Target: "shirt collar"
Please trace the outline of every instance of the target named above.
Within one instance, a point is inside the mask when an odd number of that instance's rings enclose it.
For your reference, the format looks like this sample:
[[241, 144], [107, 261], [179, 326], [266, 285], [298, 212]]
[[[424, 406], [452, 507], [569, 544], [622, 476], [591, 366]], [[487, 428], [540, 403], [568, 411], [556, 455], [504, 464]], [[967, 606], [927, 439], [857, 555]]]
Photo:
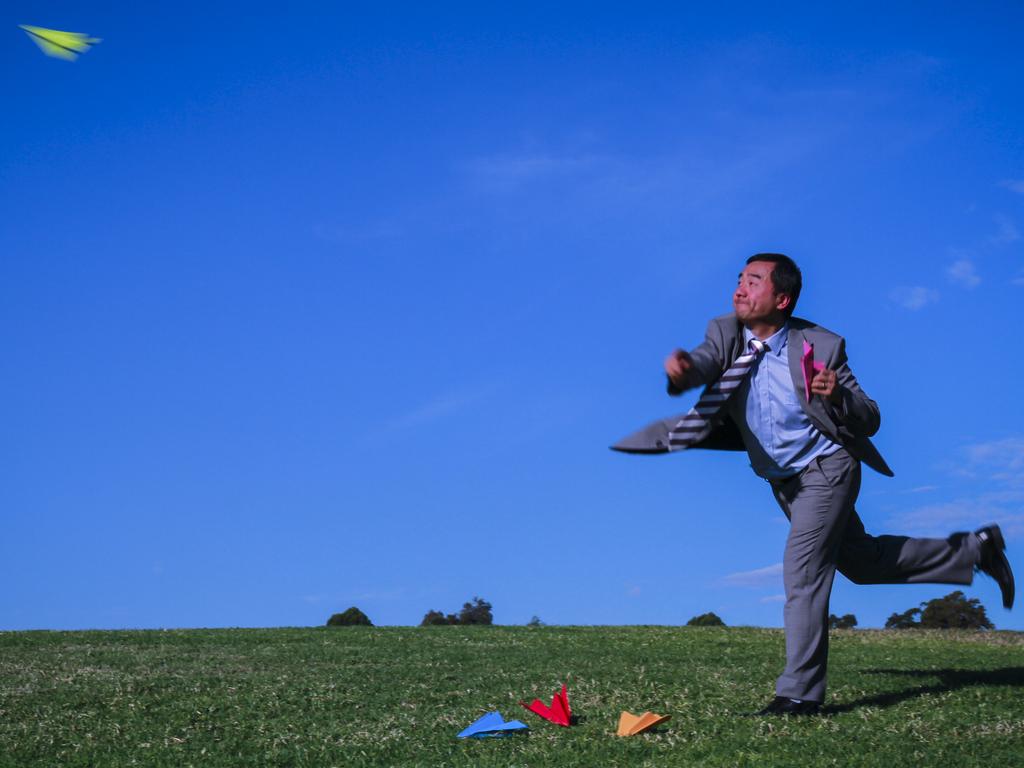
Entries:
[[[768, 348], [767, 354], [772, 354], [778, 357], [782, 356], [787, 344], [789, 325], [787, 321], [776, 333], [764, 341]], [[749, 344], [749, 341], [756, 337], [748, 328], [744, 327], [743, 330], [745, 345]]]

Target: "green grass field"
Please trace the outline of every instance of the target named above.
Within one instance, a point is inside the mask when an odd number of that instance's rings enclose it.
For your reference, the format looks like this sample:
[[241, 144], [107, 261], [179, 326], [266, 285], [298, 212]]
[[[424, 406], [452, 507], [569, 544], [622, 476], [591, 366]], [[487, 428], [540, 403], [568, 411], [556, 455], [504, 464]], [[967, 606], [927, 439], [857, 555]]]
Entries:
[[[752, 717], [751, 713], [769, 700], [783, 656], [782, 631], [742, 628], [610, 627], [435, 627], [0, 633], [0, 766], [14, 766], [604, 766], [989, 766], [1024, 766], [1024, 633], [842, 631], [833, 633], [828, 715], [805, 719]], [[492, 708], [530, 724], [529, 732], [502, 739], [458, 740], [455, 733]], [[564, 680], [578, 724], [568, 729], [554, 726], [519, 707], [518, 700], [549, 697]], [[657, 732], [624, 739], [613, 735], [622, 709], [670, 714], [673, 719]]]

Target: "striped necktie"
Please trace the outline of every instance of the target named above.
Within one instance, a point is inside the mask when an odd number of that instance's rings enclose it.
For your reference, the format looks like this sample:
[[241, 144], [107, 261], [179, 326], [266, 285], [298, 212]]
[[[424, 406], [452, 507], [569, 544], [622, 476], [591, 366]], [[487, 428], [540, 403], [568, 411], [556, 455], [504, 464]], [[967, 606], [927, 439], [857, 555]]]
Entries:
[[669, 451], [685, 450], [705, 438], [712, 430], [711, 420], [747, 376], [759, 355], [767, 349], [767, 345], [757, 339], [751, 339], [748, 343], [748, 351], [736, 359], [720, 378], [704, 392], [696, 404], [669, 432]]

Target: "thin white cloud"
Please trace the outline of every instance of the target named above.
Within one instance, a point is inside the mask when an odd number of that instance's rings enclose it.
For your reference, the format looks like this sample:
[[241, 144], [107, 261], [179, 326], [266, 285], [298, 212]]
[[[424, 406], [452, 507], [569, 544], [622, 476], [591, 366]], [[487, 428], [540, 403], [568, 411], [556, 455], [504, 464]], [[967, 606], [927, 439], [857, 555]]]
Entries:
[[568, 176], [590, 171], [609, 172], [615, 164], [614, 159], [593, 155], [562, 155], [535, 153], [533, 154], [506, 154], [475, 158], [467, 164], [466, 168], [473, 177], [483, 185], [492, 188], [510, 188], [517, 187], [532, 181], [560, 176]]
[[997, 499], [984, 497], [978, 498], [961, 498], [939, 504], [926, 505], [891, 515], [886, 522], [886, 527], [894, 533], [910, 535], [943, 538], [957, 531], [972, 531], [984, 525], [995, 523], [1001, 526], [1004, 534], [1009, 537], [1024, 535], [1024, 504], [1001, 504]]
[[1018, 274], [1010, 281], [1015, 285], [1024, 286], [1024, 268], [1018, 272]]
[[939, 298], [939, 293], [934, 289], [922, 286], [913, 286], [909, 287], [900, 287], [893, 289], [890, 293], [890, 299], [906, 309], [913, 311], [919, 310], [931, 303], [937, 302]]
[[780, 562], [763, 568], [729, 574], [723, 577], [722, 581], [726, 584], [732, 586], [757, 587], [777, 584], [783, 575], [783, 563]]
[[772, 603], [785, 602], [786, 598], [785, 593], [779, 593], [762, 597], [759, 601], [761, 603]]
[[1010, 190], [1019, 194], [1024, 194], [1024, 180], [1020, 179], [1007, 179], [1000, 182], [1000, 185]]
[[[459, 164], [466, 189], [474, 195], [507, 194], [516, 204], [508, 207], [535, 216], [536, 206], [556, 210], [562, 220], [572, 211], [574, 219], [589, 221], [589, 216], [639, 212], [655, 220], [678, 222], [688, 214], [706, 217], [716, 214], [731, 220], [780, 176], [806, 163], [818, 163], [838, 146], [844, 146], [854, 130], [846, 116], [884, 109], [886, 99], [875, 93], [844, 89], [782, 90], [766, 95], [760, 88], [748, 95], [755, 103], [770, 102], [770, 117], [757, 120], [757, 130], [739, 129], [733, 119], [726, 122], [722, 129], [740, 134], [732, 140], [710, 142], [699, 146], [684, 140], [637, 153], [595, 152], [593, 147], [602, 145], [602, 136], [587, 132], [557, 143], [557, 148], [506, 148], [490, 154], [468, 158]], [[757, 66], [748, 60], [750, 51], [734, 51], [730, 59], [743, 59], [741, 66]], [[710, 112], [701, 118], [716, 127], [723, 119]], [[720, 76], [708, 74], [707, 88], [715, 89]], [[921, 125], [906, 133], [917, 138]], [[736, 94], [729, 93], [729, 103], [733, 103]], [[758, 51], [755, 58], [769, 52]]]
[[781, 171], [812, 157], [838, 138], [833, 134], [842, 132], [843, 126], [798, 135], [793, 125], [785, 125], [761, 131], [755, 140], [743, 143], [742, 152], [731, 148], [729, 155], [717, 157], [687, 149], [637, 155], [588, 154], [584, 150], [561, 153], [509, 152], [473, 158], [462, 164], [463, 177], [474, 194], [537, 195], [558, 195], [559, 199], [591, 212], [627, 209], [666, 213], [678, 217], [681, 210], [704, 211], [710, 204], [720, 208], [721, 200], [734, 200], [737, 194], [759, 188]]
[[947, 277], [953, 282], [968, 288], [973, 288], [980, 284], [981, 279], [977, 274], [974, 262], [969, 259], [959, 259], [951, 264], [946, 270]]
[[995, 244], [1007, 244], [1020, 240], [1021, 236], [1020, 231], [1012, 220], [1007, 216], [1000, 214], [995, 214], [994, 219], [997, 226], [997, 232], [990, 237], [991, 242]]
[[982, 464], [995, 462], [1002, 463], [1010, 461], [1015, 468], [1024, 468], [1024, 437], [1009, 437], [1001, 439], [971, 444], [965, 447], [968, 459], [973, 463]]
[[478, 403], [486, 399], [496, 389], [496, 384], [485, 384], [473, 389], [467, 387], [437, 395], [406, 412], [397, 415], [384, 422], [380, 428], [381, 432], [389, 433], [417, 428], [438, 422]]
[[1012, 486], [1024, 486], [1024, 437], [1010, 437], [967, 445], [964, 450], [967, 462], [965, 469], [970, 473], [984, 476], [988, 479]]
[[443, 395], [430, 400], [411, 410], [394, 418], [389, 422], [388, 427], [397, 430], [408, 429], [436, 421], [447, 415], [456, 411], [461, 407], [465, 400], [456, 395]]
[[972, 530], [989, 523], [998, 523], [1008, 536], [1024, 535], [1024, 437], [1013, 436], [965, 445], [957, 453], [956, 459], [940, 469], [978, 486], [976, 492], [949, 500], [901, 510], [890, 516], [887, 524], [896, 533], [930, 536], [946, 536], [955, 531]]

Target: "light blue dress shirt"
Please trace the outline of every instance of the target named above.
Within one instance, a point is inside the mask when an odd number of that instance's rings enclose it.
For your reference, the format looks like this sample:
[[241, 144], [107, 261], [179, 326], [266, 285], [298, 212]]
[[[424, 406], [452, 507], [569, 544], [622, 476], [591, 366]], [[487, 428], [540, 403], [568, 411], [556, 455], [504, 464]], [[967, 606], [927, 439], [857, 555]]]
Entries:
[[[832, 441], [813, 425], [801, 406], [789, 367], [788, 347], [788, 323], [765, 341], [768, 350], [753, 364], [751, 372], [730, 400], [730, 414], [739, 428], [755, 474], [769, 480], [787, 478], [796, 474], [819, 456], [827, 456], [839, 450], [841, 446]], [[744, 328], [745, 347], [754, 336], [750, 329]]]

